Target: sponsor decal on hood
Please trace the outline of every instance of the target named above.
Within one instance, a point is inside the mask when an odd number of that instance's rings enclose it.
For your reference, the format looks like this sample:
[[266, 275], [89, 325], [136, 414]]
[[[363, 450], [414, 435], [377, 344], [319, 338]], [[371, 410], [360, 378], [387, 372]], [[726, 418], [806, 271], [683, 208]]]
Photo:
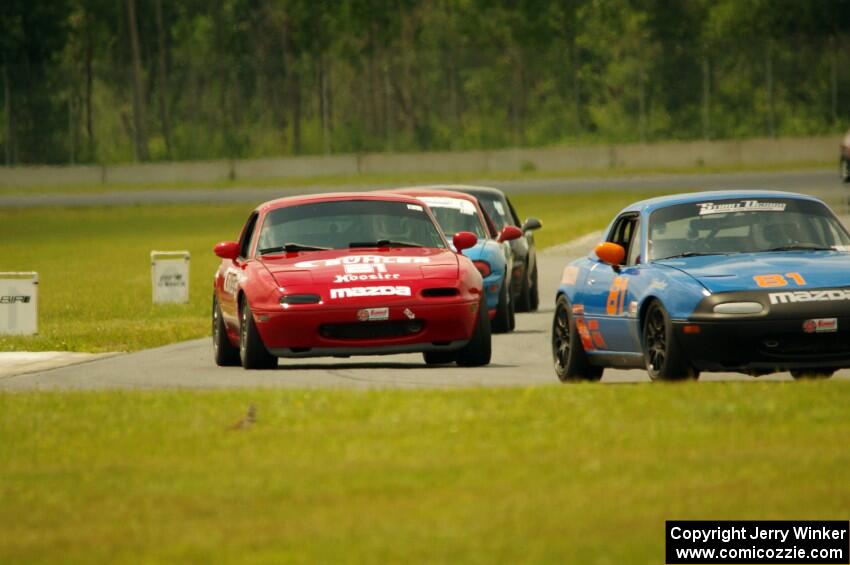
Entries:
[[352, 255], [344, 257], [322, 260], [311, 260], [298, 262], [294, 266], [298, 268], [304, 268], [329, 267], [343, 265], [368, 264], [425, 264], [430, 263], [430, 257], [392, 256], [362, 255]]

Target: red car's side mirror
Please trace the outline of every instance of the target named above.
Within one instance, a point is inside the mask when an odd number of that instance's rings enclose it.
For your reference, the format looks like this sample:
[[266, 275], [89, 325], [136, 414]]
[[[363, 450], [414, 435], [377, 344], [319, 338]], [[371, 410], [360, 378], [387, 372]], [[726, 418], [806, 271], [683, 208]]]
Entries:
[[215, 254], [220, 258], [234, 260], [240, 255], [240, 247], [238, 242], [232, 241], [227, 241], [225, 242], [221, 242], [215, 245], [214, 250]]
[[608, 264], [615, 266], [619, 265], [623, 260], [625, 256], [625, 249], [621, 246], [612, 242], [602, 242], [596, 246], [595, 253], [599, 259]]
[[498, 240], [500, 242], [515, 240], [523, 236], [523, 233], [521, 229], [515, 226], [511, 225], [506, 225], [500, 233]]
[[465, 231], [457, 232], [453, 237], [453, 245], [458, 252], [475, 246], [478, 238], [474, 233]]

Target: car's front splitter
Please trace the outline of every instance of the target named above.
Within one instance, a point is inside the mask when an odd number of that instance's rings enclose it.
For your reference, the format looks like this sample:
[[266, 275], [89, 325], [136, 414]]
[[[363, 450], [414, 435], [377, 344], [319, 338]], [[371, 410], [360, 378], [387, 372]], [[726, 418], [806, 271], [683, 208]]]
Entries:
[[720, 321], [685, 321], [673, 322], [674, 334], [694, 366], [700, 370], [709, 371], [720, 371], [729, 370], [760, 373], [819, 367], [836, 369], [850, 366], [850, 317], [834, 318], [834, 330], [831, 321], [818, 328], [814, 319], [805, 317], [794, 319], [775, 319], [743, 320], [727, 319]]
[[390, 306], [372, 305], [329, 308], [320, 305], [302, 306], [276, 311], [259, 311], [254, 313], [259, 333], [266, 347], [277, 356], [307, 357], [311, 356], [395, 353], [451, 349], [457, 349], [470, 339], [474, 331], [479, 304], [475, 302], [434, 303], [430, 304], [412, 302], [408, 303], [394, 303]]

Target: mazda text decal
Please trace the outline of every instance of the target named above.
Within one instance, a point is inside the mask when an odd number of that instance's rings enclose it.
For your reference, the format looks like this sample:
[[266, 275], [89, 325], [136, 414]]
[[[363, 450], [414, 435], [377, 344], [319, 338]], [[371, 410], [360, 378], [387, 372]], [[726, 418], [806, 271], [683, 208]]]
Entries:
[[374, 286], [370, 287], [353, 287], [335, 288], [330, 290], [330, 299], [376, 296], [411, 296], [411, 289], [407, 286]]
[[420, 257], [360, 255], [335, 258], [336, 259], [302, 261], [295, 264], [295, 267], [304, 268], [329, 267], [333, 266], [359, 264], [421, 264], [430, 262], [430, 258], [426, 257]]
[[770, 304], [779, 304], [809, 302], [840, 301], [850, 301], [850, 289], [828, 289], [826, 290], [803, 291], [783, 292], [769, 293]]
[[699, 211], [699, 215], [703, 215], [725, 213], [747, 211], [764, 211], [781, 212], [785, 210], [787, 204], [783, 202], [762, 202], [755, 200], [744, 200], [742, 201], [719, 203], [710, 202], [698, 203]]

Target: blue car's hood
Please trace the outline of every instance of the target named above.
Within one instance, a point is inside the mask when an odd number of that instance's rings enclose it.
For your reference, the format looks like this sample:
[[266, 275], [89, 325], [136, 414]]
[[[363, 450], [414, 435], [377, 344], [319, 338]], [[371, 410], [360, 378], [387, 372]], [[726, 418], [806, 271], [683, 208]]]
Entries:
[[467, 249], [463, 250], [462, 254], [472, 260], [486, 260], [493, 255], [493, 249], [492, 245], [488, 245], [489, 240], [485, 240], [479, 239], [475, 246]]
[[815, 251], [799, 252], [788, 252], [750, 253], [745, 254], [700, 256], [659, 261], [658, 264], [670, 266], [689, 274], [696, 279], [712, 293], [742, 290], [764, 290], [766, 286], [759, 286], [754, 277], [766, 275], [781, 275], [788, 281], [787, 290], [793, 290], [797, 285], [787, 273], [798, 273], [802, 278], [805, 289], [850, 286], [850, 253], [834, 251]]

